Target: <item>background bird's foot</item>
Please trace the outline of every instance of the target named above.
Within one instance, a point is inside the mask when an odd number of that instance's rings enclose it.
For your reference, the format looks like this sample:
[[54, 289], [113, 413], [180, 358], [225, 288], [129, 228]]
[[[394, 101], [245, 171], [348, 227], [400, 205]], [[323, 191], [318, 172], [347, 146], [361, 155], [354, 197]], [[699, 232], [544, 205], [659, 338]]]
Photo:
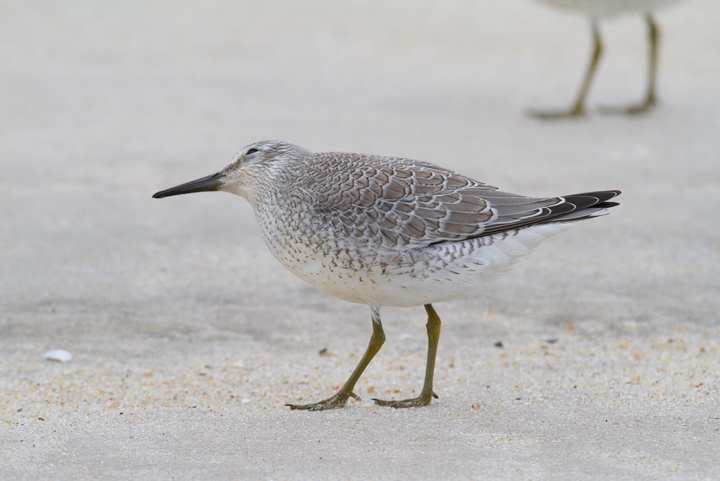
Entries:
[[388, 400], [372, 399], [377, 405], [398, 408], [403, 408], [424, 406], [430, 404], [432, 398], [438, 398], [438, 396], [432, 391], [428, 394], [421, 393], [419, 397], [403, 400]]
[[293, 410], [301, 410], [318, 411], [339, 408], [344, 407], [349, 397], [359, 401], [361, 399], [354, 392], [344, 392], [340, 391], [333, 396], [327, 399], [315, 403], [303, 405], [285, 404]]
[[558, 111], [550, 111], [536, 110], [532, 109], [527, 111], [527, 115], [531, 117], [543, 120], [552, 120], [567, 119], [585, 116], [585, 111], [583, 107], [579, 106], [576, 106], [568, 110]]
[[649, 112], [656, 104], [656, 100], [650, 100], [628, 106], [603, 106], [599, 108], [599, 111], [604, 114], [625, 115], [637, 115]]

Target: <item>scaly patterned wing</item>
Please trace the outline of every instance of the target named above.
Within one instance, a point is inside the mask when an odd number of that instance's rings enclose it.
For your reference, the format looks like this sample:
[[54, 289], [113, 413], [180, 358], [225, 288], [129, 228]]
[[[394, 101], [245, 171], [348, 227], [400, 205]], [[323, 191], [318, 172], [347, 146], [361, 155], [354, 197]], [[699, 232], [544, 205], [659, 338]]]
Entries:
[[505, 231], [544, 221], [572, 212], [576, 207], [560, 197], [548, 198], [532, 198], [500, 191], [495, 187], [476, 181], [457, 173], [432, 164], [407, 159], [342, 153], [314, 153], [314, 167], [333, 178], [332, 182], [315, 183], [312, 190], [316, 200], [316, 211], [333, 227], [346, 235], [388, 247], [406, 246], [410, 248], [450, 241], [456, 241]]

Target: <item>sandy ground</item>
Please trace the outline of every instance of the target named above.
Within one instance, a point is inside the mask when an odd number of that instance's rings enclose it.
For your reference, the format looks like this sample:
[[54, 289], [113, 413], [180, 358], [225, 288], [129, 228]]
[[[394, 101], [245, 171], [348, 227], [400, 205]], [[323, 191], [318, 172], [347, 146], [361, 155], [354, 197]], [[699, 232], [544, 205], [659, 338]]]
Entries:
[[[642, 95], [646, 46], [643, 20], [630, 16], [602, 24], [608, 47], [590, 98], [591, 115], [578, 121], [543, 123], [525, 116], [527, 107], [565, 107], [575, 94], [590, 49], [587, 19], [527, 1], [104, 1], [0, 1], [0, 479], [720, 479], [720, 58], [720, 2], [692, 0], [657, 13], [663, 32], [659, 108], [647, 116], [627, 118], [597, 114], [598, 105], [629, 103]], [[154, 201], [154, 191], [218, 171], [245, 144], [274, 137], [318, 151], [339, 150], [404, 156], [438, 163], [505, 189], [531, 195], [553, 195], [608, 188], [623, 189], [621, 208], [549, 241], [498, 281], [479, 287], [476, 297], [436, 305], [444, 323], [435, 378], [439, 401], [424, 409], [402, 410], [374, 407], [370, 397], [407, 397], [421, 388], [426, 344], [423, 308], [382, 310], [388, 341], [356, 387], [363, 400], [327, 413], [290, 412], [285, 402], [308, 402], [328, 396], [346, 379], [365, 347], [371, 331], [368, 308], [331, 299], [292, 276], [271, 257], [259, 236], [250, 207], [240, 198], [214, 192]], [[48, 349], [67, 349], [75, 358], [66, 364], [42, 359]]]

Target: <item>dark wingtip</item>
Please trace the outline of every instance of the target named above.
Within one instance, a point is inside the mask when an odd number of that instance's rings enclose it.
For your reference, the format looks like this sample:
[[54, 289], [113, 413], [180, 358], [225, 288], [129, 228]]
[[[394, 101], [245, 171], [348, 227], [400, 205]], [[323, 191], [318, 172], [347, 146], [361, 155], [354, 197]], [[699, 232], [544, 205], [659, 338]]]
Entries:
[[619, 202], [608, 202], [612, 199], [618, 196], [622, 193], [620, 190], [609, 190], [605, 191], [586, 192], [564, 196], [566, 202], [574, 205], [574, 210], [581, 210], [592, 207], [603, 208], [619, 205]]
[[544, 221], [544, 223], [571, 222], [588, 219], [602, 215], [604, 210], [620, 205], [619, 202], [609, 201], [622, 193], [620, 190], [602, 191], [588, 192], [564, 196], [565, 202], [551, 208], [554, 214]]
[[618, 202], [603, 202], [594, 206], [594, 207], [601, 208], [606, 209], [604, 208], [609, 208], [614, 207], [620, 205], [620, 203]]

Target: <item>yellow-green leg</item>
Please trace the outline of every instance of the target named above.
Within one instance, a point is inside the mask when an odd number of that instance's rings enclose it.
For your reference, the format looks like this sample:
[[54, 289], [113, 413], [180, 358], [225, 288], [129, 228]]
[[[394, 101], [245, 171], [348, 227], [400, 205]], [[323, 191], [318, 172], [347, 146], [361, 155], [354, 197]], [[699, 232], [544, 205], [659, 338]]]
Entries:
[[603, 50], [602, 43], [596, 19], [593, 19], [591, 23], [593, 39], [593, 52], [591, 57], [591, 61], [587, 70], [577, 98], [574, 104], [569, 110], [559, 111], [530, 111], [528, 115], [542, 119], [556, 119], [577, 117], [585, 114], [585, 101], [588, 93]]
[[418, 397], [404, 400], [385, 400], [373, 399], [378, 405], [399, 408], [423, 406], [429, 404], [433, 397], [437, 398], [437, 396], [433, 391], [433, 375], [438, 343], [441, 329], [441, 320], [430, 303], [424, 306], [428, 315], [428, 321], [426, 326], [428, 335], [428, 352], [425, 378], [423, 388]]
[[657, 103], [656, 92], [656, 82], [658, 57], [659, 29], [651, 14], [647, 12], [646, 17], [646, 22], [648, 26], [649, 40], [649, 51], [648, 74], [647, 92], [644, 100], [637, 104], [621, 107], [604, 107], [600, 110], [605, 113], [627, 114], [631, 115], [645, 113]]
[[371, 304], [373, 331], [368, 347], [360, 361], [351, 375], [343, 386], [339, 390], [336, 394], [327, 399], [315, 403], [303, 405], [287, 404], [292, 410], [306, 410], [317, 411], [343, 407], [350, 396], [359, 401], [360, 399], [353, 391], [356, 383], [374, 356], [379, 351], [385, 340], [385, 336], [380, 319], [379, 309]]

